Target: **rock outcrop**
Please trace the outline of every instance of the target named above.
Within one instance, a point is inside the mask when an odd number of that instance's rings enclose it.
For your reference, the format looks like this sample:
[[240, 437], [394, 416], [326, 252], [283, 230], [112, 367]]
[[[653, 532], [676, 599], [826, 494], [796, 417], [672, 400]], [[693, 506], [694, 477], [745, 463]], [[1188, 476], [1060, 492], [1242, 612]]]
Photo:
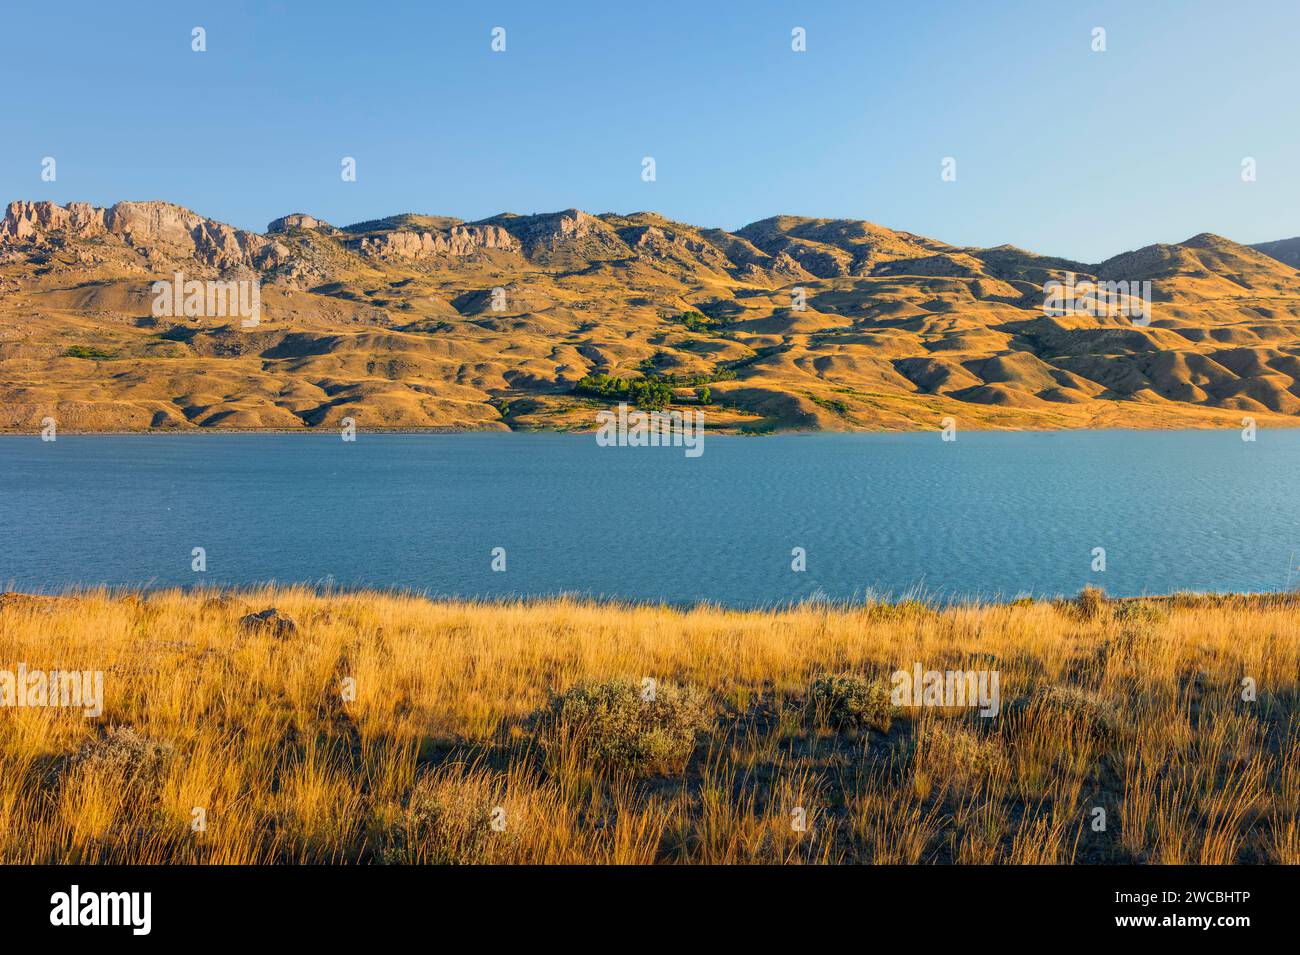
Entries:
[[444, 231], [434, 232], [397, 231], [362, 237], [351, 241], [352, 247], [362, 254], [383, 259], [421, 259], [439, 256], [464, 257], [480, 251], [489, 250], [519, 251], [519, 242], [506, 230], [495, 226], [459, 225]]
[[268, 608], [261, 611], [250, 613], [240, 618], [238, 625], [241, 632], [266, 634], [278, 639], [283, 639], [294, 635], [298, 629], [296, 623], [290, 618], [280, 613], [277, 608]]
[[11, 202], [0, 225], [0, 242], [27, 242], [42, 244], [56, 231], [74, 240], [110, 235], [133, 248], [171, 259], [190, 259], [204, 266], [223, 271], [244, 267], [272, 268], [288, 258], [289, 249], [277, 241], [200, 216], [174, 204], [154, 201], [140, 202], [121, 202], [107, 208], [99, 208], [75, 201], [64, 207], [48, 201], [30, 202]]
[[293, 229], [301, 229], [331, 232], [337, 231], [329, 223], [306, 214], [300, 213], [292, 213], [270, 222], [267, 228], [267, 234], [283, 233]]
[[49, 232], [62, 230], [78, 237], [88, 237], [105, 232], [104, 210], [83, 202], [73, 202], [64, 207], [47, 201], [14, 201], [8, 205], [4, 219], [0, 221], [0, 241], [38, 241]]
[[543, 262], [565, 256], [592, 261], [599, 261], [632, 257], [634, 253], [620, 238], [614, 229], [600, 218], [575, 209], [571, 209], [561, 212], [525, 216], [502, 214], [483, 221], [479, 225], [500, 227], [517, 239], [526, 257]]

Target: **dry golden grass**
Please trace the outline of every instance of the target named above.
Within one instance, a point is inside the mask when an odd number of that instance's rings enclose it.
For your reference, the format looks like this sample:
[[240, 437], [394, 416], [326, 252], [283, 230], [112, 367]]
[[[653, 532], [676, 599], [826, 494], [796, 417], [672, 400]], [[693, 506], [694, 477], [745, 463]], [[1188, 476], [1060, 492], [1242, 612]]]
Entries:
[[[0, 669], [90, 669], [105, 673], [105, 711], [98, 720], [61, 708], [0, 709], [0, 862], [254, 863], [258, 862], [815, 863], [1300, 862], [1300, 604], [1286, 599], [1190, 598], [1099, 606], [1086, 613], [1066, 602], [931, 609], [909, 604], [846, 608], [812, 605], [765, 613], [601, 605], [566, 600], [486, 605], [370, 593], [326, 594], [279, 588], [224, 595], [170, 591], [141, 597], [93, 592], [49, 600], [0, 598]], [[649, 777], [608, 771], [537, 729], [551, 696], [583, 681], [623, 680], [639, 688], [644, 678], [701, 691], [714, 720], [685, 767]], [[887, 729], [823, 725], [807, 691], [824, 674], [855, 673], [878, 680], [917, 661], [932, 669], [997, 669], [1003, 712], [989, 720], [965, 710], [901, 709]], [[298, 622], [296, 636], [240, 631], [240, 616], [272, 605]], [[1241, 699], [1247, 676], [1259, 687], [1254, 703]], [[1106, 810], [1106, 830], [1093, 831], [1094, 806]], [[193, 831], [194, 808], [206, 812], [206, 830]]]

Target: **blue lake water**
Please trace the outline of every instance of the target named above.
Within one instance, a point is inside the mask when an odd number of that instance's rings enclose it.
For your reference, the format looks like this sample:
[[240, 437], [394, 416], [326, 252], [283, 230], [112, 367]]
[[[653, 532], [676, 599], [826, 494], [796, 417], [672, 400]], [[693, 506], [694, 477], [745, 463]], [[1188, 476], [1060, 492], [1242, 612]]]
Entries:
[[[333, 435], [61, 436], [51, 443], [32, 436], [0, 437], [0, 588], [48, 592], [74, 585], [228, 585], [270, 581], [408, 588], [435, 594], [486, 597], [574, 592], [639, 600], [764, 606], [819, 596], [848, 600], [920, 590], [933, 599], [1072, 594], [1090, 582], [1117, 596], [1191, 590], [1276, 590], [1300, 582], [1300, 534], [1300, 431], [1263, 431], [1249, 444], [1236, 432], [963, 433], [951, 444], [932, 434], [777, 435], [758, 438], [707, 436], [702, 456], [688, 459], [681, 448], [600, 448], [591, 434], [361, 434], [350, 444]], [[492, 549], [506, 548], [506, 572], [492, 571]], [[806, 572], [791, 571], [794, 547], [806, 549]], [[207, 571], [191, 570], [194, 547], [206, 549]], [[1097, 546], [1106, 549], [1106, 571], [1091, 570]]]

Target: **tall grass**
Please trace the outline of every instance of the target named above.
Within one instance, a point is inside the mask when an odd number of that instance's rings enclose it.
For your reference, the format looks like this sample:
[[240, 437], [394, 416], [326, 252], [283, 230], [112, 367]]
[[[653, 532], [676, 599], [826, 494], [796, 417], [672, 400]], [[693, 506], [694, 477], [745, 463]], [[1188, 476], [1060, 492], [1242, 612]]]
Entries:
[[[931, 608], [921, 605], [809, 606], [754, 613], [705, 608], [684, 611], [557, 600], [495, 604], [437, 602], [410, 596], [270, 588], [222, 595], [171, 591], [139, 596], [87, 591], [58, 598], [0, 598], [0, 668], [102, 670], [106, 708], [98, 720], [64, 708], [0, 708], [0, 861], [174, 863], [861, 863], [1300, 863], [1300, 605], [1281, 598], [1187, 598], [1119, 604], [1104, 600]], [[590, 733], [557, 737], [545, 716], [577, 684], [684, 688], [709, 711], [689, 759], [643, 770], [593, 759]], [[878, 682], [918, 661], [929, 669], [998, 670], [1003, 709], [991, 720], [964, 709], [905, 708], [871, 725], [827, 719], [823, 688], [831, 675]], [[273, 606], [298, 623], [292, 636], [238, 626], [243, 614]], [[1246, 677], [1258, 687], [1254, 702], [1241, 698]]]

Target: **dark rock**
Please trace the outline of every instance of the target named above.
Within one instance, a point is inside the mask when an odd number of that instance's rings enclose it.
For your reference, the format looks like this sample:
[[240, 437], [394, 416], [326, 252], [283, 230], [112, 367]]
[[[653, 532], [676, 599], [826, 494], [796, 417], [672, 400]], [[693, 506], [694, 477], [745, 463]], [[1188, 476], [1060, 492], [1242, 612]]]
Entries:
[[290, 618], [283, 615], [275, 608], [269, 608], [258, 612], [247, 614], [240, 619], [239, 626], [242, 631], [266, 633], [276, 638], [283, 639], [291, 636], [297, 633], [297, 624]]

